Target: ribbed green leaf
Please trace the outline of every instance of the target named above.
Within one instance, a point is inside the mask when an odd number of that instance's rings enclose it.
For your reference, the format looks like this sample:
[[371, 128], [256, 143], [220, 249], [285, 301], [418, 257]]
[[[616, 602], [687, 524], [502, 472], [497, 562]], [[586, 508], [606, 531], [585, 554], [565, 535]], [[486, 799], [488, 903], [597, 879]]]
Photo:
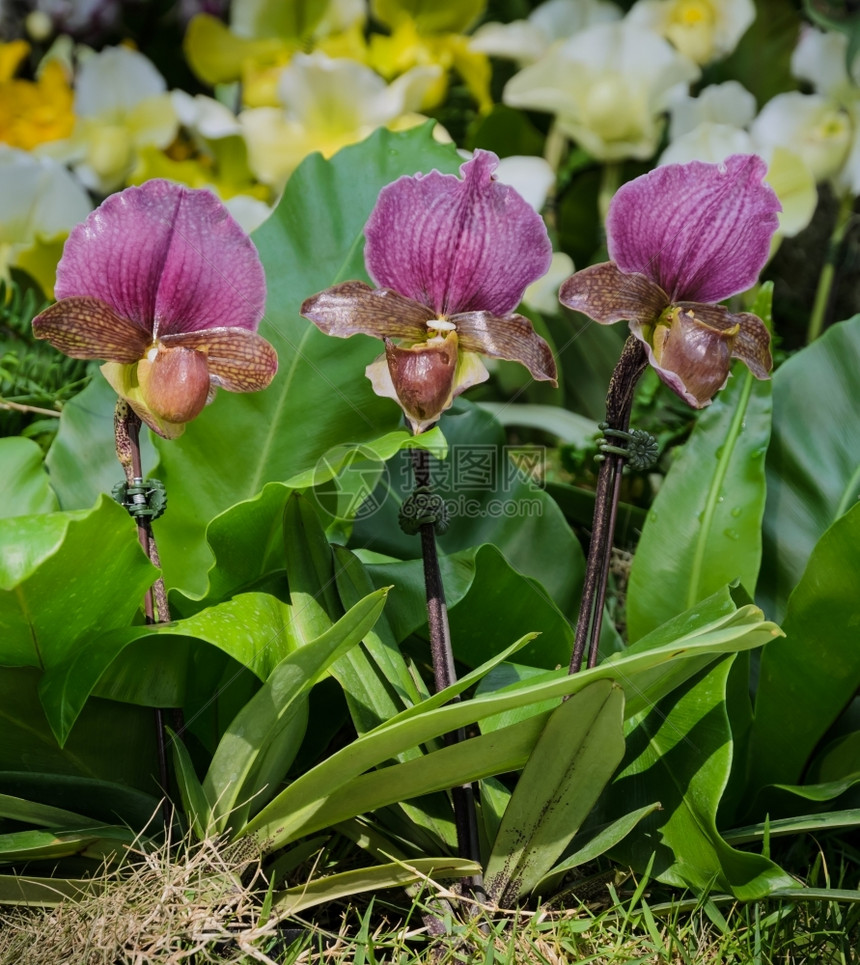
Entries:
[[558, 859], [577, 832], [622, 759], [624, 752], [623, 717], [624, 696], [622, 690], [606, 679], [593, 683], [569, 699], [551, 714], [528, 760], [504, 815], [486, 866], [486, 886], [489, 895], [504, 907], [512, 907], [519, 898], [530, 893]]

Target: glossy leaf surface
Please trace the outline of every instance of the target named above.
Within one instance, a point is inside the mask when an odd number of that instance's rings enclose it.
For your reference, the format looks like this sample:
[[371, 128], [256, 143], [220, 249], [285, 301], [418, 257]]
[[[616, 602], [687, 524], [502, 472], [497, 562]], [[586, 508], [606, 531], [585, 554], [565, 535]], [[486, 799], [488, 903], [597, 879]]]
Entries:
[[51, 488], [48, 476], [44, 470], [42, 450], [34, 441], [20, 437], [0, 438], [0, 516], [10, 517], [54, 512], [59, 508], [56, 497]]
[[633, 559], [627, 598], [628, 634], [633, 641], [698, 602], [725, 584], [739, 578], [750, 594], [754, 590], [761, 557], [761, 524], [765, 495], [764, 458], [770, 431], [770, 383], [756, 381], [746, 368], [736, 362], [732, 379], [702, 414], [690, 438], [671, 467], [655, 499]]
[[860, 506], [855, 506], [828, 529], [813, 551], [803, 577], [791, 595], [784, 624], [786, 639], [763, 653], [755, 709], [755, 722], [752, 734], [750, 774], [757, 788], [774, 783], [799, 784], [806, 763], [822, 736], [860, 686], [860, 648], [858, 644], [858, 600], [860, 596]]
[[803, 574], [814, 547], [826, 530], [860, 498], [860, 409], [857, 404], [857, 374], [860, 369], [860, 316], [829, 327], [818, 340], [791, 357], [773, 377], [773, 434], [766, 458], [767, 499], [763, 521], [763, 562], [756, 598], [770, 617], [781, 621], [790, 595]]

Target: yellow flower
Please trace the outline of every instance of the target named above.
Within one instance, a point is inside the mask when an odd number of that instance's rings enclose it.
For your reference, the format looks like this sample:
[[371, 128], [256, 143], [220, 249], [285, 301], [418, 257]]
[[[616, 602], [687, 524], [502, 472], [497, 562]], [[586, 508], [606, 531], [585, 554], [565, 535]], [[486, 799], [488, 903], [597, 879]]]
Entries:
[[62, 66], [56, 61], [47, 62], [36, 81], [15, 79], [14, 75], [29, 52], [29, 44], [20, 40], [0, 45], [0, 141], [17, 148], [30, 151], [39, 144], [64, 138], [70, 134], [74, 125], [73, 96]]
[[368, 63], [388, 80], [417, 66], [439, 66], [444, 72], [435, 86], [429, 90], [421, 106], [421, 110], [429, 110], [441, 104], [447, 92], [447, 76], [452, 69], [461, 77], [482, 111], [490, 110], [492, 103], [489, 88], [491, 76], [489, 56], [470, 47], [468, 38], [463, 33], [480, 14], [485, 6], [484, 2], [457, 3], [447, 2], [438, 4], [428, 12], [423, 12], [405, 0], [378, 0], [373, 6], [374, 17], [391, 29], [390, 36], [375, 34], [370, 38]]
[[260, 181], [279, 190], [295, 167], [310, 153], [318, 150], [327, 158], [345, 146], [362, 140], [380, 126], [401, 129], [423, 122], [426, 118], [416, 112], [430, 86], [436, 83], [440, 72], [438, 67], [415, 67], [389, 84], [368, 67], [348, 59], [331, 59], [319, 51], [309, 55], [296, 54], [280, 76], [278, 88], [282, 106], [278, 108], [263, 107], [246, 110], [238, 116], [247, 146], [249, 167]]
[[233, 0], [230, 27], [208, 14], [199, 14], [190, 21], [183, 44], [185, 55], [193, 72], [208, 85], [241, 81], [243, 107], [275, 107], [279, 104], [277, 85], [281, 70], [296, 53], [319, 49], [333, 57], [347, 57], [361, 61], [365, 60], [366, 48], [363, 35], [364, 5], [336, 0], [310, 5], [285, 4], [280, 0]]

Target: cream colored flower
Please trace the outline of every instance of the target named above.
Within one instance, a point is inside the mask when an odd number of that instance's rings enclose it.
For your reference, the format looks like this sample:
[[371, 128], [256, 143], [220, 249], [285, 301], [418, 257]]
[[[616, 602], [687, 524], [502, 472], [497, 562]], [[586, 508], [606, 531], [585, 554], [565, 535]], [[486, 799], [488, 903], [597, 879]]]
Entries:
[[281, 73], [278, 88], [282, 108], [256, 108], [241, 112], [239, 119], [246, 141], [251, 169], [262, 182], [280, 188], [303, 158], [315, 150], [329, 157], [344, 146], [362, 140], [379, 127], [404, 128], [426, 119], [415, 113], [426, 91], [439, 78], [440, 70], [435, 67], [413, 68], [389, 84], [369, 68], [352, 60], [331, 58], [317, 52], [309, 55], [297, 54]]
[[673, 141], [704, 123], [728, 125], [738, 128], [747, 128], [756, 115], [756, 101], [754, 95], [735, 79], [719, 84], [711, 85], [705, 88], [695, 97], [687, 95], [676, 99], [670, 107], [669, 137]]
[[510, 106], [554, 113], [560, 131], [599, 160], [648, 159], [656, 151], [663, 129], [663, 113], [673, 98], [679, 95], [699, 74], [698, 68], [662, 38], [625, 20], [595, 25], [552, 47], [542, 59], [514, 76], [504, 90], [503, 101]]
[[51, 295], [56, 265], [61, 253], [62, 242], [77, 223], [85, 219], [92, 207], [88, 195], [67, 169], [52, 159], [37, 157], [27, 152], [0, 146], [0, 181], [4, 185], [0, 197], [0, 277], [8, 278], [9, 267], [20, 267], [32, 274], [47, 293]]
[[622, 12], [611, 0], [547, 0], [532, 11], [527, 20], [518, 20], [507, 24], [492, 22], [484, 24], [475, 31], [470, 43], [471, 49], [496, 57], [514, 60], [521, 66], [536, 62], [543, 56], [553, 42], [567, 38], [597, 23], [614, 21], [621, 18]]
[[810, 94], [791, 92], [777, 95], [764, 106], [752, 129], [754, 136], [763, 145], [785, 147], [800, 153], [818, 181], [830, 181], [838, 194], [860, 194], [860, 58], [855, 58], [850, 74], [846, 69], [847, 39], [843, 34], [827, 33], [810, 28], [804, 32], [792, 58], [792, 69], [796, 76], [810, 82], [816, 90]]
[[123, 47], [109, 47], [86, 59], [80, 68], [75, 87], [75, 111], [77, 122], [72, 136], [66, 141], [45, 145], [43, 152], [72, 162], [76, 174], [85, 186], [99, 194], [107, 194], [124, 184], [135, 165], [138, 151], [146, 147], [165, 148], [173, 141], [178, 129], [178, 119], [163, 77], [142, 53]]
[[657, 32], [673, 43], [678, 50], [702, 66], [730, 54], [757, 15], [753, 0], [638, 0], [627, 15], [634, 24]]

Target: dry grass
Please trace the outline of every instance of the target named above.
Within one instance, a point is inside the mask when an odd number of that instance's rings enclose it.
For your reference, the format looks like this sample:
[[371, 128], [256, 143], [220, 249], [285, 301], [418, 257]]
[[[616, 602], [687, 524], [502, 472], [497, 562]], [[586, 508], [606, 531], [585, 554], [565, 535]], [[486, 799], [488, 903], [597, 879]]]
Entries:
[[653, 894], [646, 879], [629, 878], [620, 893], [610, 881], [603, 882], [602, 894], [569, 896], [567, 910], [546, 908], [505, 912], [473, 901], [430, 881], [412, 902], [402, 902], [402, 893], [385, 893], [345, 906], [332, 902], [307, 921], [293, 919], [291, 929], [264, 912], [267, 883], [258, 856], [215, 840], [131, 851], [120, 868], [106, 869], [99, 879], [100, 889], [92, 895], [51, 908], [0, 912], [0, 965], [209, 965], [383, 965], [461, 965], [566, 965], [571, 962], [612, 965], [860, 965], [860, 906], [826, 902], [798, 906], [774, 901], [742, 906], [728, 899], [674, 900], [661, 905], [662, 888]]
[[216, 840], [194, 844], [183, 843], [179, 848], [164, 847], [154, 851], [132, 851], [119, 869], [106, 870], [99, 878], [104, 887], [77, 901], [66, 901], [51, 909], [29, 909], [0, 913], [0, 964], [5, 965], [157, 965], [254, 962], [277, 965], [258, 948], [271, 943], [275, 922], [260, 923], [260, 892], [267, 884], [255, 859], [235, 848], [225, 848]]

